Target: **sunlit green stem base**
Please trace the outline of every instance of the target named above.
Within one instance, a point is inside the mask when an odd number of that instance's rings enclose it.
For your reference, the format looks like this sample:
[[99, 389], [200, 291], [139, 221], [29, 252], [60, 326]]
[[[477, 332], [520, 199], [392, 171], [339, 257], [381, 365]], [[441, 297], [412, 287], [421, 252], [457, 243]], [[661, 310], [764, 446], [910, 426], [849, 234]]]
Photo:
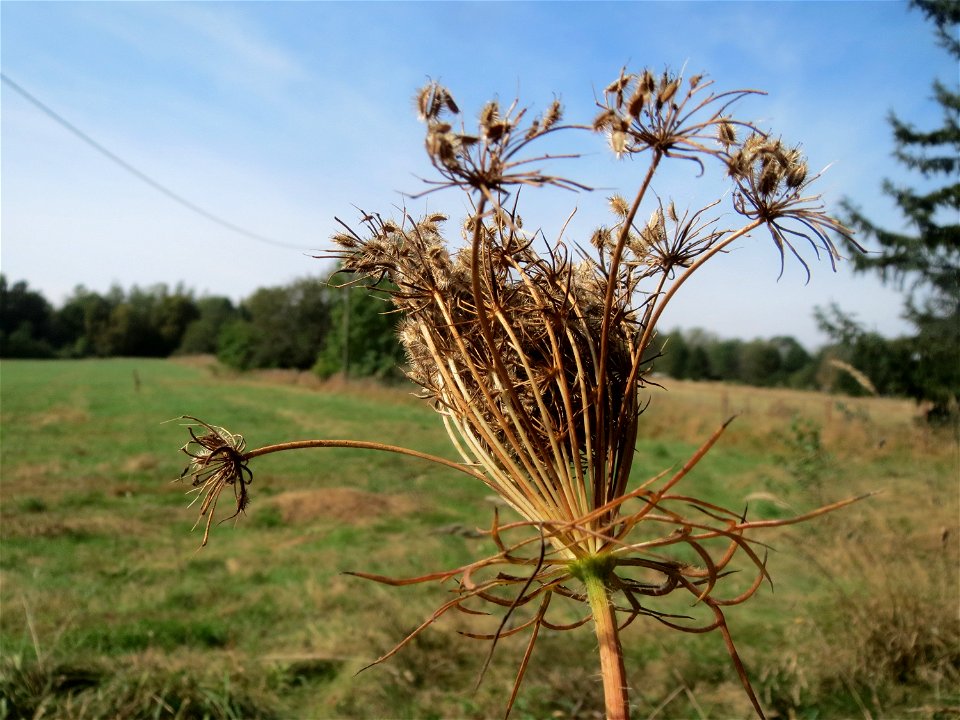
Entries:
[[603, 558], [592, 558], [578, 563], [575, 573], [584, 582], [592, 611], [599, 648], [607, 720], [629, 720], [629, 701], [623, 657], [615, 611], [609, 593], [605, 578], [610, 568]]

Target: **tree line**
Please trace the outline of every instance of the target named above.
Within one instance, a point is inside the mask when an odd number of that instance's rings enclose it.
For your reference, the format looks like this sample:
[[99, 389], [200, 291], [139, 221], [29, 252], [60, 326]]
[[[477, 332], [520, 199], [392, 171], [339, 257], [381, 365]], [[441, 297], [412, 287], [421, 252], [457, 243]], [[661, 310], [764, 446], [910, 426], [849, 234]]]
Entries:
[[164, 284], [126, 290], [114, 285], [105, 295], [78, 286], [58, 309], [23, 280], [11, 284], [0, 274], [0, 358], [77, 358], [122, 356], [165, 357], [173, 355], [214, 354], [227, 366], [240, 370], [263, 368], [313, 369], [323, 377], [346, 370], [355, 376], [394, 377], [403, 357], [394, 329], [394, 319], [382, 297], [364, 288], [343, 285], [350, 278], [305, 278], [283, 286], [259, 288], [238, 304], [223, 296], [198, 296], [181, 286], [171, 288]]
[[700, 329], [682, 331], [676, 330], [662, 336], [660, 346], [662, 355], [653, 362], [654, 371], [676, 379], [703, 380], [740, 383], [755, 386], [818, 390], [856, 396], [869, 394], [913, 397], [921, 371], [907, 338], [890, 339], [865, 330], [834, 308], [816, 311], [819, 325], [833, 340], [812, 353], [791, 336], [749, 340], [725, 339]]
[[[165, 285], [125, 290], [115, 286], [103, 295], [79, 286], [58, 309], [23, 281], [11, 284], [0, 274], [0, 356], [9, 358], [166, 357], [173, 355], [212, 354], [234, 369], [282, 368], [311, 369], [323, 378], [342, 372], [357, 377], [398, 378], [404, 358], [395, 330], [396, 319], [385, 292], [349, 285], [350, 277], [341, 274], [320, 278], [306, 278], [281, 286], [260, 288], [237, 304], [223, 296], [197, 296], [180, 285], [172, 289]], [[679, 379], [723, 381], [760, 386], [826, 390], [854, 394], [911, 395], [920, 371], [908, 341], [887, 339], [864, 330], [834, 308], [818, 313], [821, 326], [835, 341], [812, 353], [791, 336], [746, 340], [720, 338], [703, 330], [676, 330], [660, 336], [658, 357], [652, 361], [653, 372]]]

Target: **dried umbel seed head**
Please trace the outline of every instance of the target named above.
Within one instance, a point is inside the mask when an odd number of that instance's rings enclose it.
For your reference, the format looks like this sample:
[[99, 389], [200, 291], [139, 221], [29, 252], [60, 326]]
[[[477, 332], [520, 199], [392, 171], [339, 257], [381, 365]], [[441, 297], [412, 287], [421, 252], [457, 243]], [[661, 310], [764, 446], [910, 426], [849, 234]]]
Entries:
[[626, 200], [621, 195], [615, 194], [608, 199], [612, 212], [620, 218], [626, 218], [629, 213], [630, 207]]
[[415, 98], [419, 120], [429, 122], [437, 120], [445, 109], [454, 115], [459, 114], [459, 109], [452, 96], [446, 88], [435, 82], [430, 82], [419, 90]]
[[485, 193], [507, 191], [508, 186], [531, 185], [539, 187], [549, 185], [568, 189], [587, 190], [586, 186], [558, 176], [546, 175], [533, 166], [533, 162], [554, 157], [547, 154], [536, 157], [524, 156], [522, 152], [528, 144], [544, 134], [565, 127], [557, 124], [562, 114], [559, 101], [555, 99], [544, 117], [526, 121], [527, 109], [518, 106], [516, 101], [503, 110], [496, 100], [487, 103], [480, 112], [477, 132], [470, 134], [456, 130], [441, 118], [447, 112], [459, 114], [459, 109], [447, 90], [431, 82], [416, 98], [421, 117], [427, 124], [426, 148], [432, 163], [443, 179], [438, 181], [427, 181], [433, 188], [421, 194], [426, 194], [445, 186], [479, 191]]
[[[715, 93], [710, 90], [712, 82], [698, 74], [685, 84], [681, 75], [665, 71], [656, 77], [648, 68], [638, 75], [624, 72], [606, 88], [602, 101], [598, 102], [601, 110], [593, 122], [593, 130], [607, 134], [611, 148], [618, 157], [652, 150], [660, 157], [686, 158], [702, 166], [702, 157], [711, 156], [726, 159], [728, 145], [736, 141], [732, 123], [724, 114], [734, 101], [755, 91], [743, 90]], [[704, 140], [717, 136], [721, 141], [721, 148], [715, 149]], [[749, 128], [750, 124], [736, 123]]]
[[734, 125], [728, 120], [722, 120], [717, 125], [717, 136], [719, 141], [723, 146], [727, 147], [735, 143], [737, 139]]
[[675, 77], [670, 77], [665, 73], [663, 77], [658, 91], [656, 104], [658, 109], [671, 102], [676, 94], [680, 84], [679, 78]]
[[[638, 484], [631, 475], [657, 323], [676, 290], [707, 261], [765, 224], [782, 252], [798, 236], [836, 252], [825, 232], [846, 230], [801, 192], [811, 181], [801, 154], [725, 113], [748, 90], [715, 94], [699, 74], [684, 84], [679, 74], [622, 71], [606, 89], [594, 124], [618, 155], [652, 151], [647, 173], [629, 202], [617, 194], [608, 199], [618, 221], [593, 233], [590, 246], [546, 242], [542, 234], [523, 232], [516, 185], [583, 187], [531, 168], [554, 154], [526, 154], [527, 145], [559, 125], [560, 107], [556, 99], [544, 115], [524, 125], [525, 109], [490, 102], [481, 110], [476, 134], [464, 134], [455, 101], [444, 87], [432, 82], [417, 95], [417, 108], [427, 125], [426, 147], [443, 185], [466, 191], [471, 209], [462, 226], [463, 247], [454, 253], [442, 237], [444, 216], [435, 213], [416, 221], [405, 213], [400, 223], [365, 214], [362, 235], [348, 228], [334, 237], [344, 269], [373, 286], [387, 278], [412, 377], [441, 416], [462, 463], [364, 441], [304, 441], [285, 445], [384, 449], [431, 460], [483, 482], [522, 518], [503, 527], [496, 518], [489, 534], [499, 553], [458, 568], [406, 581], [359, 574], [393, 584], [452, 580], [454, 597], [376, 663], [388, 659], [441, 615], [454, 608], [486, 616], [463, 603], [483, 600], [504, 609], [499, 627], [493, 635], [465, 634], [494, 641], [533, 628], [511, 703], [540, 629], [565, 630], [596, 620], [609, 718], [625, 718], [629, 709], [617, 630], [644, 615], [677, 630], [700, 633], [719, 629], [754, 708], [763, 715], [724, 621], [725, 608], [745, 601], [769, 578], [759, 545], [748, 536], [753, 530], [804, 520], [845, 504], [840, 503], [789, 520], [748, 522], [745, 514], [673, 490], [718, 439], [722, 427], [671, 476], [666, 472]], [[717, 230], [717, 219], [706, 216], [720, 200], [692, 213], [659, 200], [646, 225], [636, 225], [636, 212], [650, 200], [660, 162], [679, 157], [702, 167], [708, 157], [726, 162], [734, 184], [733, 207], [748, 219], [739, 230]], [[184, 449], [192, 461], [182, 476], [191, 475], [209, 526], [220, 491], [233, 486], [239, 513], [246, 504], [247, 460], [281, 449], [273, 445], [244, 454], [242, 437], [195, 420], [202, 429]], [[705, 622], [642, 606], [679, 590], [708, 614]], [[553, 596], [557, 601], [590, 602], [591, 613], [578, 622], [546, 620]], [[754, 583], [721, 593], [734, 557], [744, 556], [755, 569]], [[530, 531], [533, 538], [503, 540], [515, 531]]]
[[800, 161], [792, 165], [787, 172], [786, 179], [787, 186], [792, 189], [796, 189], [802, 186], [806, 179], [808, 170], [806, 162]]
[[201, 546], [206, 545], [219, 496], [226, 487], [233, 487], [236, 501], [236, 511], [231, 518], [243, 512], [249, 501], [247, 486], [254, 479], [243, 454], [245, 442], [241, 435], [233, 434], [221, 427], [210, 425], [190, 416], [182, 416], [204, 430], [198, 436], [190, 426], [191, 440], [180, 450], [192, 459], [178, 479], [192, 477], [193, 492], [198, 493], [197, 500], [203, 498], [197, 523], [206, 516], [205, 531]]
[[556, 125], [562, 118], [563, 113], [561, 104], [559, 99], [555, 98], [546, 112], [543, 117], [542, 124], [543, 131], [547, 131]]
[[792, 190], [802, 185], [806, 177], [806, 164], [798, 148], [787, 148], [779, 139], [773, 140], [759, 134], [753, 134], [744, 141], [743, 145], [728, 157], [728, 173], [740, 182], [748, 184], [762, 196], [772, 196], [782, 192], [785, 180], [787, 189]]
[[797, 238], [806, 239], [817, 252], [824, 249], [833, 267], [840, 256], [831, 235], [836, 234], [847, 239], [854, 247], [862, 250], [849, 229], [825, 212], [819, 196], [805, 194], [804, 190], [820, 175], [809, 178], [807, 163], [798, 147], [788, 148], [778, 139], [772, 139], [763, 133], [753, 133], [745, 139], [739, 148], [729, 153], [727, 160], [728, 172], [737, 186], [732, 196], [734, 209], [757, 225], [765, 224], [781, 256], [781, 273], [786, 249], [799, 261], [809, 280], [810, 268], [793, 245]]

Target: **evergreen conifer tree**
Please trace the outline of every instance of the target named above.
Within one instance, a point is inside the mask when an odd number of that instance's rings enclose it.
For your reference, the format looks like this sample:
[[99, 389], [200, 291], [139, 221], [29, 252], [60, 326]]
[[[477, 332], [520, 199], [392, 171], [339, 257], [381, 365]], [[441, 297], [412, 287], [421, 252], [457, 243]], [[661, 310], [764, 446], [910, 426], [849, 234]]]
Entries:
[[[944, 113], [942, 126], [931, 129], [918, 129], [892, 112], [889, 119], [896, 144], [895, 156], [902, 165], [938, 187], [920, 190], [898, 185], [889, 180], [883, 182], [883, 192], [892, 198], [912, 228], [912, 232], [900, 232], [879, 227], [866, 217], [848, 199], [843, 203], [851, 225], [875, 240], [879, 250], [868, 254], [851, 253], [857, 271], [877, 273], [883, 282], [893, 284], [906, 291], [905, 316], [914, 327], [914, 350], [909, 393], [917, 400], [933, 403], [928, 415], [931, 420], [942, 420], [956, 415], [960, 394], [960, 216], [960, 88], [953, 77], [948, 85], [936, 79], [933, 84], [934, 96]], [[960, 21], [960, 3], [955, 0], [911, 0], [911, 7], [920, 9], [935, 25], [938, 43], [960, 62], [960, 43], [957, 32]]]

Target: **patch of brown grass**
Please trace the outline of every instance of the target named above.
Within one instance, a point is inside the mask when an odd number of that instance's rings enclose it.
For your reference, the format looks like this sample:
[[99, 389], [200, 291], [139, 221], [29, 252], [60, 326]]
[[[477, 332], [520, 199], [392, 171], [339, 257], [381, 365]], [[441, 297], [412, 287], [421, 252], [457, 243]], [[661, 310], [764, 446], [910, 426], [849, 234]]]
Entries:
[[[34, 498], [47, 504], [57, 503], [69, 488], [67, 469], [68, 465], [59, 459], [35, 463], [19, 463], [5, 462], [0, 480], [0, 510], [3, 514], [5, 523], [12, 510], [25, 498]], [[2, 534], [6, 535], [6, 529], [4, 525]]]
[[124, 472], [133, 473], [142, 472], [155, 469], [160, 465], [160, 460], [154, 455], [150, 453], [142, 453], [128, 458], [122, 463], [121, 468]]
[[251, 381], [272, 384], [299, 387], [310, 389], [322, 389], [323, 381], [315, 374], [309, 371], [290, 369], [275, 368], [250, 371], [244, 378]]
[[96, 516], [92, 517], [71, 517], [58, 511], [26, 514], [21, 513], [3, 517], [4, 538], [10, 540], [17, 538], [46, 538], [44, 539], [138, 536], [147, 536], [152, 528], [144, 521], [129, 517]]
[[222, 366], [215, 356], [211, 354], [199, 354], [195, 355], [181, 355], [170, 357], [168, 361], [182, 366], [209, 369], [217, 368]]
[[285, 492], [266, 500], [264, 504], [278, 508], [285, 523], [292, 524], [305, 524], [320, 519], [349, 524], [367, 524], [385, 515], [404, 515], [414, 512], [419, 505], [413, 498], [401, 495], [377, 494], [344, 487], [332, 487], [313, 490], [302, 490]]
[[907, 399], [879, 397], [846, 397], [819, 392], [778, 388], [760, 388], [713, 382], [679, 381], [664, 379], [664, 390], [652, 389], [652, 411], [644, 416], [641, 437], [680, 440], [693, 444], [698, 443], [715, 427], [734, 414], [737, 418], [723, 438], [723, 446], [769, 449], [797, 417], [816, 424], [825, 447], [840, 460], [849, 460], [859, 463], [883, 459], [897, 455], [905, 457], [921, 453], [926, 459], [949, 463], [954, 473], [957, 469], [957, 442], [946, 433], [931, 428], [922, 422], [922, 409]]
[[54, 426], [84, 424], [90, 421], [90, 415], [85, 409], [71, 405], [57, 405], [39, 413], [34, 413], [27, 417], [27, 423], [38, 430]]
[[21, 463], [4, 469], [3, 483], [8, 487], [17, 487], [21, 485], [30, 486], [36, 486], [48, 480], [52, 476], [61, 474], [64, 469], [64, 463], [59, 459], [55, 459], [33, 464]]

